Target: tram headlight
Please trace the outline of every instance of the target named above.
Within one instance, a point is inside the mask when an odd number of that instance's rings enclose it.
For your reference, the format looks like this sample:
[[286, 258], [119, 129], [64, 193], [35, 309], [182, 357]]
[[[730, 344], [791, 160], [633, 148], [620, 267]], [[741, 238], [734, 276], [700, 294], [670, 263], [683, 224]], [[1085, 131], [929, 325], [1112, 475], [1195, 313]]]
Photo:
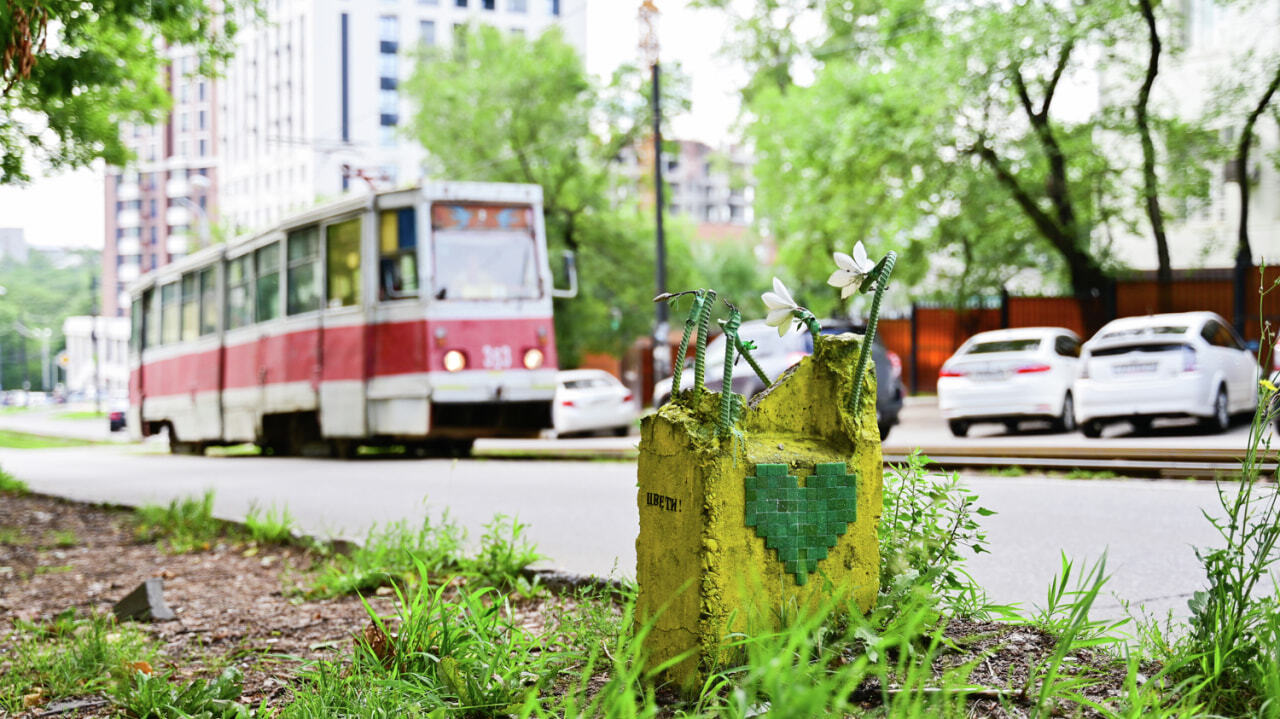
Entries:
[[445, 369], [450, 372], [456, 372], [465, 368], [466, 364], [466, 357], [460, 350], [450, 350], [443, 356], [443, 361]]
[[544, 361], [544, 353], [540, 350], [536, 348], [530, 348], [524, 354], [523, 359], [523, 363], [526, 369], [532, 370], [541, 367]]

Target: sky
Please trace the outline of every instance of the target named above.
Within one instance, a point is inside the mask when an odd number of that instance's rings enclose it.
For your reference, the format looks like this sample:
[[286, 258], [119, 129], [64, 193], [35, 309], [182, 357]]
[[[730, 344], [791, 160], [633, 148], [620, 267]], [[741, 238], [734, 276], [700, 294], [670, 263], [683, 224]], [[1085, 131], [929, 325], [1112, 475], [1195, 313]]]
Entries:
[[[678, 63], [692, 81], [690, 112], [673, 119], [663, 133], [668, 138], [695, 139], [717, 145], [730, 140], [730, 130], [738, 111], [737, 90], [747, 79], [744, 71], [719, 53], [729, 24], [720, 13], [689, 8], [683, 0], [655, 0], [661, 13], [659, 21], [660, 57], [664, 64]], [[28, 243], [40, 246], [72, 246], [101, 248], [103, 241], [103, 174], [100, 162], [97, 167], [42, 176], [33, 171], [34, 181], [25, 187], [0, 186], [0, 227], [23, 227]], [[619, 64], [638, 61], [638, 1], [610, 0], [588, 0], [587, 23], [588, 38], [587, 69], [593, 76], [608, 77]]]

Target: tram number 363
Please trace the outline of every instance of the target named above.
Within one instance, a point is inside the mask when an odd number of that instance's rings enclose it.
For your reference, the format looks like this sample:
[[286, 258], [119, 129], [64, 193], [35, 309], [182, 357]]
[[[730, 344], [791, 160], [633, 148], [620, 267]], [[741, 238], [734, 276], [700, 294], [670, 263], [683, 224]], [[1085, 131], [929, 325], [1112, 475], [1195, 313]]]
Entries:
[[486, 369], [509, 369], [512, 365], [512, 352], [510, 346], [504, 345], [500, 346], [482, 345], [482, 367]]

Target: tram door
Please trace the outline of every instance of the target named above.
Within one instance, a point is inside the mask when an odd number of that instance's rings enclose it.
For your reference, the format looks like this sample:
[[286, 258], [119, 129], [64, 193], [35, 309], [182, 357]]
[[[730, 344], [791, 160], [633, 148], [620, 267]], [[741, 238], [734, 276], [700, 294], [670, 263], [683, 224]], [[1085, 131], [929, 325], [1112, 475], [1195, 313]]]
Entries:
[[321, 312], [319, 411], [322, 436], [336, 438], [364, 438], [368, 433], [365, 399], [367, 369], [366, 336], [367, 323], [363, 305], [363, 286], [367, 273], [362, 271], [363, 218], [359, 214], [326, 222], [322, 227], [324, 250], [324, 307]]
[[429, 431], [426, 328], [420, 294], [420, 281], [418, 269], [418, 223], [415, 206], [409, 204], [402, 207], [381, 207], [376, 215], [376, 295], [371, 318], [372, 349], [368, 387], [369, 419], [372, 433], [385, 436], [422, 437]]

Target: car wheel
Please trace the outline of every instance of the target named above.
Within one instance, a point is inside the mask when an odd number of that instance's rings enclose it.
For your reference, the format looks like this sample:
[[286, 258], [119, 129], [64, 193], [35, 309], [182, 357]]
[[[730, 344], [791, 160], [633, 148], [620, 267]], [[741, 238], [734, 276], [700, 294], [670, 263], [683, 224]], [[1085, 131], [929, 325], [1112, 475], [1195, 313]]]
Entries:
[[1220, 387], [1215, 397], [1213, 408], [1213, 414], [1209, 417], [1203, 420], [1203, 425], [1207, 431], [1218, 433], [1224, 432], [1230, 427], [1230, 417], [1227, 393], [1224, 387]]
[[1081, 430], [1084, 436], [1088, 438], [1095, 439], [1101, 437], [1104, 428], [1104, 424], [1097, 420], [1089, 420], [1081, 425]]
[[951, 433], [956, 437], [965, 437], [969, 428], [969, 423], [962, 420], [949, 420], [948, 425]]
[[625, 437], [630, 434], [631, 426], [629, 425], [625, 425], [614, 428], [614, 435], [620, 437]]
[[1133, 426], [1134, 435], [1146, 436], [1152, 432], [1152, 419], [1139, 417], [1130, 421]]
[[1076, 430], [1076, 423], [1074, 415], [1074, 406], [1072, 396], [1069, 392], [1064, 397], [1061, 414], [1053, 423], [1053, 429], [1058, 432], [1064, 432], [1068, 433]]
[[1019, 426], [1019, 422], [1015, 421], [1005, 421], [1004, 424], [1007, 434], [1014, 434], [1018, 432]]

